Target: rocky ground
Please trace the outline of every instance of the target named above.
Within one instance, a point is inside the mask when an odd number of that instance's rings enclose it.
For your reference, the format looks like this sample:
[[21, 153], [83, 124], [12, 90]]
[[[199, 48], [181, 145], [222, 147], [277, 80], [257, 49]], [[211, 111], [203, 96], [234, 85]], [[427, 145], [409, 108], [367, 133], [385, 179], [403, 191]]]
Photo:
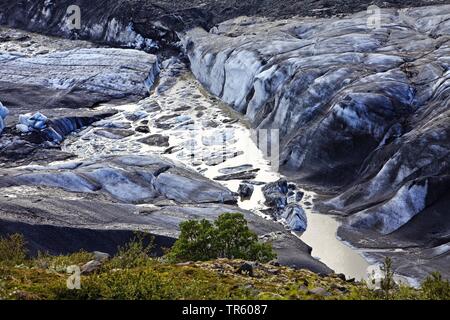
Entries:
[[[322, 200], [315, 205], [321, 212], [341, 215], [344, 223], [339, 232], [340, 237], [361, 248], [369, 249], [371, 258], [379, 261], [388, 255], [393, 257], [395, 267], [404, 275], [421, 278], [435, 269], [448, 276], [449, 253], [448, 218], [449, 162], [448, 93], [450, 8], [447, 1], [258, 1], [237, 2], [216, 0], [200, 5], [193, 1], [176, 3], [161, 1], [123, 1], [77, 2], [82, 10], [82, 29], [69, 31], [64, 20], [69, 3], [45, 1], [27, 2], [22, 5], [9, 1], [0, 1], [0, 23], [49, 34], [159, 52], [163, 57], [186, 52], [193, 73], [206, 89], [244, 115], [253, 127], [261, 129], [280, 129], [281, 171], [298, 183], [321, 194]], [[64, 44], [52, 39], [47, 50], [16, 31], [6, 30], [0, 38], [2, 53], [0, 62], [7, 68], [2, 71], [1, 101], [11, 109], [15, 119], [18, 113], [41, 110], [53, 117], [62, 105], [69, 107], [90, 107], [110, 99], [143, 99], [158, 70], [153, 56], [138, 51], [113, 49], [78, 41]], [[91, 150], [105, 149], [104, 156], [131, 150], [104, 141], [132, 140], [136, 137], [151, 147], [157, 146], [185, 161], [179, 151], [161, 131], [198, 123], [202, 115], [189, 120], [184, 112], [191, 109], [162, 108], [171, 112], [157, 119], [153, 105], [144, 99], [140, 107], [153, 115], [150, 122], [137, 125], [142, 119], [133, 119], [132, 129], [104, 123], [80, 135], [98, 142]], [[4, 167], [10, 165], [7, 159], [14, 159], [19, 165], [37, 161], [43, 164], [83, 154], [83, 145], [75, 142], [64, 150], [51, 147], [55, 134], [20, 134], [9, 124], [2, 135]], [[113, 203], [125, 202], [102, 185], [97, 191], [98, 181], [84, 182], [92, 170], [108, 170], [101, 158], [73, 168], [56, 168], [58, 175], [53, 174], [52, 168], [10, 168], [3, 174], [7, 189], [19, 186], [36, 187], [26, 177], [36, 175], [42, 179], [42, 170], [49, 176], [49, 185], [70, 198], [74, 190], [64, 190], [65, 179], [77, 179], [89, 193]], [[284, 211], [288, 193], [278, 191], [266, 194], [286, 218], [295, 211]], [[71, 118], [71, 125], [48, 126], [61, 136], [92, 123]], [[367, 23], [370, 17], [366, 10], [371, 3], [382, 7], [380, 27], [373, 29]], [[93, 73], [87, 53], [100, 58], [106, 63]], [[111, 110], [100, 108], [88, 111], [103, 119], [111, 116]], [[135, 184], [136, 167], [119, 168]], [[47, 69], [53, 79], [50, 83], [39, 72], [39, 67]], [[209, 177], [226, 180], [231, 172], [223, 171]], [[193, 164], [199, 173], [205, 173], [205, 162]], [[300, 228], [302, 219], [299, 212], [291, 226]], [[24, 155], [17, 155], [21, 144], [32, 150]], [[160, 130], [156, 132], [142, 132], [149, 123]], [[174, 83], [163, 83], [159, 88], [175, 88]], [[54, 68], [50, 58], [65, 62]], [[102, 84], [112, 79], [115, 86], [104, 88]], [[77, 111], [74, 118], [92, 119]], [[80, 72], [71, 69], [72, 60], [77, 62]], [[194, 176], [183, 171], [182, 177], [192, 180]], [[45, 142], [44, 152], [34, 151]], [[254, 173], [239, 171], [252, 179]], [[171, 103], [168, 98], [156, 102]], [[150, 177], [160, 175], [150, 170]]]

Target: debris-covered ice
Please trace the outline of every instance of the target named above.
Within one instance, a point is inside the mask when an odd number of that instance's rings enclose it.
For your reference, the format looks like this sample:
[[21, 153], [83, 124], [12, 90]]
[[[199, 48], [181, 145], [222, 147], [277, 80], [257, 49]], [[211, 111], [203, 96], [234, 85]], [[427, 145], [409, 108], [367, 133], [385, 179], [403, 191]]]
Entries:
[[39, 112], [32, 114], [19, 115], [19, 123], [16, 127], [17, 129], [23, 133], [25, 133], [36, 130], [42, 130], [46, 128], [47, 127], [48, 119], [46, 116]]
[[8, 107], [7, 109], [0, 101], [0, 134], [2, 133], [6, 126], [5, 120], [9, 113]]

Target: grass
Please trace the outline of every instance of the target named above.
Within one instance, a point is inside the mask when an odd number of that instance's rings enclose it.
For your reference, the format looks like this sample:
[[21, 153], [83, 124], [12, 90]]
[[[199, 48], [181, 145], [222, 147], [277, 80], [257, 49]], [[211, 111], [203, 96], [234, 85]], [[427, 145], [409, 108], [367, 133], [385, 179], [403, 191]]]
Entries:
[[31, 259], [27, 258], [23, 238], [15, 235], [0, 239], [0, 299], [23, 300], [64, 300], [68, 299], [87, 300], [99, 299], [142, 300], [192, 299], [199, 300], [217, 299], [222, 300], [236, 299], [241, 300], [250, 299], [260, 300], [271, 299], [298, 299], [302, 300], [315, 299], [349, 300], [362, 299], [450, 299], [450, 285], [437, 274], [430, 276], [419, 289], [402, 286], [390, 286], [388, 296], [384, 290], [373, 290], [363, 283], [344, 281], [335, 275], [323, 277], [306, 270], [298, 270], [261, 263], [256, 263], [253, 277], [235, 273], [244, 260], [220, 259], [202, 262], [192, 262], [180, 264], [170, 263], [164, 259], [150, 257], [149, 246], [144, 245], [142, 239], [138, 238], [118, 250], [118, 254], [105, 262], [95, 273], [81, 276], [81, 290], [68, 290], [66, 283], [69, 276], [65, 271], [68, 266], [75, 265], [80, 266], [93, 259], [93, 254], [82, 252], [64, 256], [52, 256], [43, 254]]

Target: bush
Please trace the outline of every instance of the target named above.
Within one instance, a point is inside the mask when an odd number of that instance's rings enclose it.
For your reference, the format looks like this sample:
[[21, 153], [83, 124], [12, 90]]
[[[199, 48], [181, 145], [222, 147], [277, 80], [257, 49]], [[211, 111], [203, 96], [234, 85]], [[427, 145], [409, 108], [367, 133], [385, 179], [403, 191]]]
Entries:
[[38, 252], [37, 257], [32, 260], [32, 266], [43, 269], [47, 269], [52, 270], [58, 272], [66, 272], [67, 267], [75, 265], [79, 266], [83, 265], [89, 261], [94, 259], [93, 254], [85, 251], [81, 251], [66, 255], [61, 255], [53, 256], [46, 252]]
[[436, 272], [431, 274], [424, 282], [421, 287], [422, 291], [424, 297], [422, 298], [429, 300], [450, 300], [450, 284], [448, 280], [443, 280], [441, 274]]
[[392, 260], [390, 257], [386, 257], [384, 262], [382, 266], [381, 265], [381, 270], [384, 274], [384, 276], [380, 283], [381, 290], [383, 291], [385, 300], [389, 300], [391, 297], [391, 291], [395, 289], [396, 285], [394, 278], [394, 272], [392, 268]]
[[229, 213], [220, 216], [214, 224], [206, 220], [185, 222], [180, 225], [181, 232], [180, 236], [167, 256], [170, 262], [205, 261], [221, 258], [236, 259], [241, 259], [264, 262], [270, 261], [276, 257], [270, 244], [266, 243], [259, 243], [257, 235], [249, 230], [247, 222], [242, 214], [236, 213], [237, 214]]
[[151, 253], [154, 247], [154, 237], [148, 237], [140, 232], [129, 242], [123, 246], [118, 247], [118, 251], [114, 258], [110, 261], [109, 266], [113, 268], [118, 268], [122, 269], [139, 267], [148, 264], [151, 260]]
[[5, 265], [12, 266], [19, 265], [25, 262], [27, 255], [26, 242], [23, 236], [24, 235], [14, 234], [6, 237], [0, 237], [0, 264]]

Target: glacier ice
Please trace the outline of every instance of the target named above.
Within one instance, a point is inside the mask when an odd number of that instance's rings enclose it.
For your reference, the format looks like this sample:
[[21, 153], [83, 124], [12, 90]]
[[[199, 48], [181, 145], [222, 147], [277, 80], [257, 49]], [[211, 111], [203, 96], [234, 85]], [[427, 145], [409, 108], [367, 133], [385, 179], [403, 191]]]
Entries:
[[5, 120], [9, 113], [8, 107], [7, 109], [0, 101], [0, 134], [2, 133], [6, 126]]

